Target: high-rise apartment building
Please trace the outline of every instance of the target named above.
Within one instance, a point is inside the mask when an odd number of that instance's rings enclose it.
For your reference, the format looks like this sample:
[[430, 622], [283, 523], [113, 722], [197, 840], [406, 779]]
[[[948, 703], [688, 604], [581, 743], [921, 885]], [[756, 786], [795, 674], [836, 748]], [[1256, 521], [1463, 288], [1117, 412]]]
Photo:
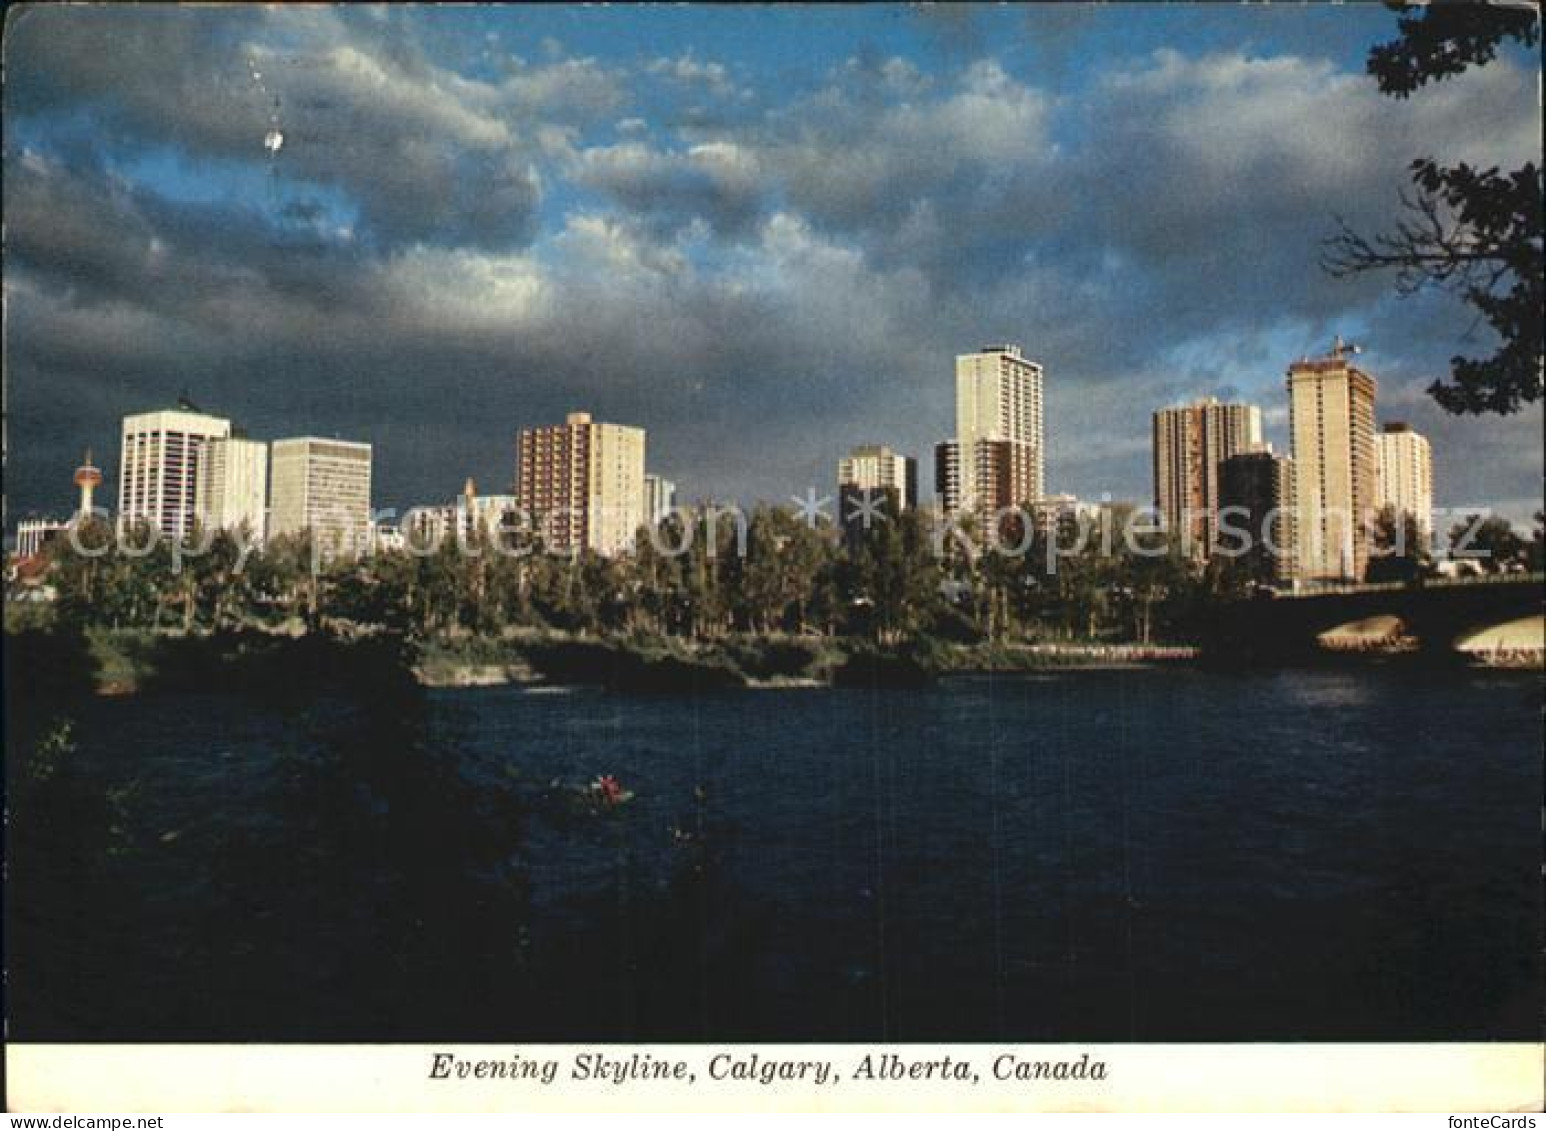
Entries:
[[1308, 583], [1362, 580], [1369, 556], [1368, 527], [1377, 498], [1379, 470], [1375, 428], [1376, 379], [1347, 360], [1348, 347], [1339, 340], [1325, 359], [1302, 359], [1288, 366], [1287, 378], [1298, 512], [1299, 577]]
[[586, 548], [608, 556], [632, 550], [637, 532], [645, 524], [645, 429], [593, 421], [587, 412], [570, 413], [564, 424], [522, 430], [517, 443], [517, 497], [522, 511], [535, 523], [549, 549], [565, 554]]
[[201, 523], [213, 529], [234, 530], [245, 527], [250, 537], [261, 543], [266, 533], [268, 470], [268, 447], [266, 443], [230, 436], [209, 440], [198, 467], [195, 492], [196, 512]]
[[657, 475], [647, 473], [644, 478], [645, 488], [645, 518], [650, 525], [655, 526], [670, 514], [677, 504], [677, 488], [674, 482]]
[[370, 541], [372, 446], [366, 443], [311, 437], [275, 440], [271, 447], [271, 505], [269, 531], [272, 538], [309, 530], [325, 552], [332, 555], [364, 553]]
[[1215, 398], [1206, 398], [1187, 405], [1161, 409], [1153, 414], [1152, 437], [1154, 500], [1167, 529], [1182, 536], [1193, 553], [1206, 557], [1214, 544], [1220, 493], [1220, 465], [1225, 459], [1262, 444], [1261, 411], [1255, 404], [1221, 403]]
[[1389, 422], [1376, 437], [1379, 469], [1379, 484], [1376, 506], [1378, 510], [1390, 506], [1398, 515], [1407, 514], [1414, 519], [1424, 546], [1429, 542], [1432, 530], [1433, 490], [1431, 452], [1428, 440], [1405, 423]]
[[954, 508], [947, 503], [947, 511], [963, 509], [985, 514], [1037, 500], [1045, 494], [1043, 368], [1024, 357], [1018, 345], [991, 346], [956, 358], [956, 449], [953, 457], [958, 471]]
[[199, 469], [209, 442], [230, 436], [231, 421], [199, 412], [184, 402], [178, 409], [132, 415], [122, 418], [118, 500], [119, 522], [125, 526], [145, 521], [168, 537], [180, 540], [190, 534], [196, 518], [196, 492]]
[[1218, 510], [1214, 544], [1251, 563], [1257, 579], [1290, 585], [1298, 573], [1296, 473], [1291, 458], [1274, 454], [1269, 445], [1258, 445], [1255, 450], [1233, 454], [1220, 461], [1218, 472]]

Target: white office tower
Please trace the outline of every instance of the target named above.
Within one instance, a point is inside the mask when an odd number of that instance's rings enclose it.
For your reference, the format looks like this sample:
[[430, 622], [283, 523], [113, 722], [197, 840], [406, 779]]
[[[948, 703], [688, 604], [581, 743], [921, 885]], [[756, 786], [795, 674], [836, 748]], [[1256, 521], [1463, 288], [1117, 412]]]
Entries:
[[369, 543], [372, 447], [367, 443], [310, 437], [276, 440], [272, 443], [270, 538], [310, 531], [328, 555], [363, 554]]
[[214, 529], [233, 531], [245, 529], [250, 540], [261, 542], [266, 534], [268, 471], [268, 444], [234, 436], [210, 440], [198, 470], [196, 491], [197, 511], [200, 522]]
[[118, 499], [119, 522], [125, 529], [143, 520], [167, 536], [181, 541], [192, 530], [197, 514], [197, 476], [209, 442], [230, 436], [231, 421], [201, 413], [185, 406], [175, 410], [157, 411], [123, 417], [122, 424]]

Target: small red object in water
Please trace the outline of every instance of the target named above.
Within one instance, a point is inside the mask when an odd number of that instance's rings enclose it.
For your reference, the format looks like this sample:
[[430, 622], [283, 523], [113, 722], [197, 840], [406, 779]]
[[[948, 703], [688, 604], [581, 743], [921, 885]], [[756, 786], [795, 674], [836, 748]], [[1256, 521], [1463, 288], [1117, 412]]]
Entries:
[[614, 803], [620, 799], [622, 790], [616, 779], [611, 775], [602, 775], [597, 780], [596, 785], [606, 801]]

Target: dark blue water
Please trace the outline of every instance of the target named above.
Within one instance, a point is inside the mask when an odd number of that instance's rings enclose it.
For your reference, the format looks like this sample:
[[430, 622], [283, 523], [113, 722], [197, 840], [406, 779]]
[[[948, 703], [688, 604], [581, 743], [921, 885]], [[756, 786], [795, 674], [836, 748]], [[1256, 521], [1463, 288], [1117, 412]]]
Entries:
[[[1539, 1039], [1541, 689], [1538, 675], [1365, 669], [1239, 674], [1157, 670], [960, 678], [928, 691], [791, 690], [661, 698], [500, 688], [390, 695], [377, 700], [170, 695], [90, 702], [76, 718], [81, 772], [128, 792], [102, 858], [66, 864], [30, 901], [11, 905], [14, 1034], [23, 1039], [1338, 1040]], [[616, 812], [593, 814], [560, 789], [610, 771], [637, 795]]]

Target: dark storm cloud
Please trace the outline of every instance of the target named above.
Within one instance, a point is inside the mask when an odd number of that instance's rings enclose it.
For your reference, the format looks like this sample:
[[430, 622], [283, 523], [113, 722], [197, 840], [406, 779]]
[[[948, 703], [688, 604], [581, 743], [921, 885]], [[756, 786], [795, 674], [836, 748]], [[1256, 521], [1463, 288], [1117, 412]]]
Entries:
[[[7, 344], [13, 497], [27, 506], [59, 497], [68, 475], [57, 445], [113, 447], [119, 415], [171, 401], [182, 388], [262, 436], [331, 432], [375, 442], [379, 504], [400, 506], [451, 497], [470, 473], [488, 490], [508, 485], [516, 429], [580, 408], [650, 429], [650, 463], [680, 480], [684, 495], [778, 499], [830, 481], [837, 456], [857, 441], [890, 442], [922, 457], [953, 428], [951, 356], [992, 340], [1017, 339], [1048, 365], [1051, 487], [1088, 494], [1146, 495], [1148, 412], [1178, 397], [1234, 388], [1273, 409], [1289, 357], [1356, 323], [1378, 349], [1383, 391], [1442, 444], [1462, 444], [1489, 425], [1448, 420], [1412, 400], [1460, 349], [1466, 314], [1451, 298], [1391, 303], [1386, 280], [1330, 281], [1315, 261], [1336, 212], [1375, 228], [1387, 221], [1408, 160], [1421, 152], [1507, 163], [1536, 152], [1539, 117], [1529, 76], [1503, 62], [1399, 104], [1381, 99], [1365, 78], [1308, 58], [1162, 52], [1091, 78], [1077, 99], [991, 58], [930, 74], [907, 60], [859, 54], [810, 96], [747, 106], [737, 68], [691, 52], [642, 62], [632, 74], [585, 59], [495, 59], [474, 76], [436, 61], [404, 13], [177, 8], [68, 14], [65, 8], [29, 10], [7, 43], [7, 113], [40, 129], [6, 151]], [[190, 201], [123, 172], [134, 154], [170, 153], [196, 178], [205, 161], [268, 168], [261, 144], [277, 96], [286, 134], [272, 174], [291, 192], [281, 206], [232, 190]], [[1540, 475], [1532, 450], [1479, 460], [1448, 484], [1523, 497]], [[631, 107], [628, 81], [669, 87], [711, 106], [703, 116], [678, 103], [631, 127], [610, 120]], [[1076, 24], [1048, 30], [1046, 50], [1081, 31]]]
[[752, 156], [733, 144], [707, 144], [667, 153], [637, 142], [624, 142], [616, 145], [595, 147], [582, 152], [574, 171], [575, 182], [602, 192], [625, 211], [646, 221], [664, 239], [696, 220], [703, 220], [720, 235], [736, 237], [749, 234], [766, 209], [763, 173]]
[[558, 105], [566, 112], [609, 105], [602, 94], [611, 84], [583, 61], [537, 68], [514, 65], [499, 82], [479, 82], [438, 70], [381, 30], [344, 22], [329, 10], [276, 11], [160, 6], [89, 9], [59, 6], [24, 9], [7, 38], [7, 100], [12, 114], [92, 113], [119, 147], [172, 147], [188, 155], [258, 162], [269, 158], [264, 139], [277, 126], [284, 142], [270, 160], [289, 178], [338, 187], [358, 204], [363, 231], [385, 244], [428, 241], [515, 247], [534, 237], [540, 190], [533, 156], [539, 144], [529, 123]]

